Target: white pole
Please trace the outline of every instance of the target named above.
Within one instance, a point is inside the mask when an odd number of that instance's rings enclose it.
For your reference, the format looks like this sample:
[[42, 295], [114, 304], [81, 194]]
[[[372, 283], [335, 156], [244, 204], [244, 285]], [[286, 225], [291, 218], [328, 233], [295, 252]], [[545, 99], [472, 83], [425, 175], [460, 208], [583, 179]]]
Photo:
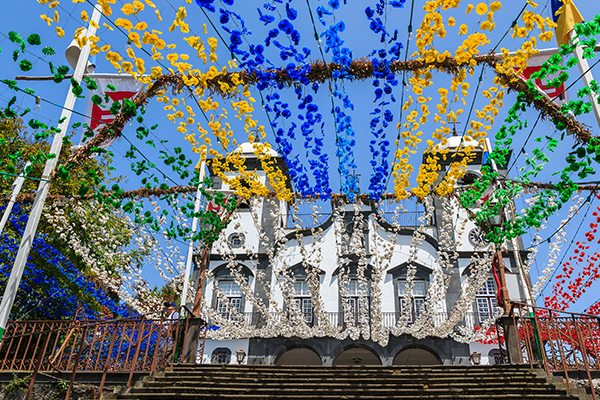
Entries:
[[[57, 156], [47, 160], [37, 192], [12, 270], [0, 304], [0, 340], [4, 334], [9, 316], [32, 245], [37, 229], [45, 201], [49, 192], [50, 184], [50, 178], [57, 164], [65, 135], [69, 126], [70, 119], [76, 98], [70, 87], [66, 98], [58, 127], [58, 131], [54, 137], [49, 153]], [[81, 82], [90, 52], [89, 40], [81, 51], [73, 76], [76, 82]], [[92, 22], [88, 28], [88, 37], [95, 34], [97, 24], [101, 17], [100, 7], [96, 5], [91, 20]]]
[[[570, 36], [576, 45], [574, 52], [578, 62], [578, 66], [583, 78], [585, 85], [589, 87], [591, 83], [594, 79], [590, 70], [589, 69], [589, 65], [587, 59], [583, 58], [583, 48], [578, 39], [575, 30], [570, 31]], [[592, 106], [597, 122], [600, 128], [600, 109], [598, 103], [598, 96], [595, 92], [591, 91], [589, 95]]]
[[32, 164], [29, 160], [25, 166], [23, 170], [16, 179], [12, 186], [13, 191], [9, 202], [6, 207], [1, 221], [0, 222], [0, 234], [2, 233], [5, 226], [11, 213], [13, 207], [24, 183], [26, 170]]
[[[189, 287], [189, 281], [191, 272], [191, 268], [194, 250], [194, 240], [190, 238], [188, 249], [186, 264], [184, 275], [183, 285], [180, 303], [181, 306], [188, 304], [186, 300]], [[200, 209], [202, 197], [201, 190], [202, 181], [205, 179], [205, 161], [202, 161], [199, 173], [199, 182], [195, 200], [194, 214], [198, 213]], [[198, 219], [195, 215], [192, 222], [192, 237], [196, 234], [198, 223]]]

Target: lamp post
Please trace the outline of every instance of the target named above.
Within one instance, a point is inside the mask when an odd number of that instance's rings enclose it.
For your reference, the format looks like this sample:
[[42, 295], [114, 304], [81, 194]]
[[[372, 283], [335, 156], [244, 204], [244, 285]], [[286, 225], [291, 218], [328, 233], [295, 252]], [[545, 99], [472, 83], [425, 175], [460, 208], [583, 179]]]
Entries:
[[[510, 299], [506, 282], [505, 270], [503, 262], [502, 251], [498, 249], [495, 254], [493, 266], [496, 270], [498, 274], [500, 286], [499, 288], [500, 292], [500, 299], [502, 303], [503, 310], [503, 316], [508, 316], [510, 312]], [[496, 228], [500, 228], [503, 222], [504, 212], [504, 208], [497, 203], [491, 203], [490, 208], [496, 212], [488, 216], [488, 222], [491, 229]]]
[[236, 357], [238, 364], [242, 364], [246, 356], [246, 354], [244, 350], [240, 350], [236, 351]]
[[[501, 322], [504, 332], [504, 336], [510, 363], [520, 363], [520, 348], [516, 338], [516, 328], [514, 320], [510, 315], [511, 309], [511, 304], [508, 289], [506, 282], [505, 269], [502, 255], [502, 251], [498, 249], [495, 254], [493, 264], [494, 271], [497, 275], [499, 283], [500, 299], [502, 303], [503, 310], [503, 314], [501, 318]], [[496, 228], [500, 228], [504, 220], [504, 208], [501, 204], [495, 203], [490, 203], [490, 208], [496, 212], [488, 217], [488, 221], [490, 229]]]

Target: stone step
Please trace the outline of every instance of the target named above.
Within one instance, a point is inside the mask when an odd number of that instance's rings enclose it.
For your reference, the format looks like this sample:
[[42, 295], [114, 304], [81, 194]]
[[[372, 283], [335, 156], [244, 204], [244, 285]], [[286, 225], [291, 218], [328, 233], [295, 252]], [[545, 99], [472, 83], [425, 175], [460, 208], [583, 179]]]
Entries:
[[247, 370], [267, 371], [271, 370], [280, 372], [295, 371], [317, 371], [330, 370], [339, 371], [344, 370], [355, 371], [359, 370], [370, 371], [391, 371], [396, 370], [429, 371], [475, 371], [479, 370], [486, 371], [531, 371], [530, 364], [493, 365], [443, 365], [421, 366], [336, 366], [288, 366], [266, 365], [247, 365], [225, 364], [207, 364], [199, 365], [179, 364], [171, 368], [169, 368], [165, 371], [178, 371], [176, 372], [191, 371], [222, 370], [223, 369], [249, 371]]
[[[394, 394], [401, 390], [401, 395], [405, 397], [410, 394], [422, 393], [425, 389], [429, 393], [441, 393], [445, 392], [458, 393], [479, 394], [483, 396], [490, 392], [490, 388], [486, 385], [479, 387], [440, 387], [425, 385], [420, 385], [396, 387], [383, 387], [371, 384], [369, 385], [349, 387], [299, 387], [295, 386], [265, 387], [260, 386], [248, 387], [207, 387], [185, 386], [157, 387], [134, 387], [130, 389], [129, 393], [133, 394], [140, 393], [161, 393], [180, 394], [197, 392], [218, 394], [216, 393], [234, 395], [247, 393], [260, 394], [279, 393], [284, 388], [286, 393], [303, 394], [310, 397], [316, 395], [336, 393], [362, 393], [367, 392], [371, 394]], [[539, 393], [543, 394], [556, 393], [564, 393], [564, 390], [560, 390], [549, 386], [519, 386], [517, 387], [505, 387], [500, 389], [496, 388], [498, 392], [507, 393], [518, 393], [527, 394]]]
[[442, 370], [411, 368], [380, 368], [376, 369], [370, 368], [349, 368], [323, 367], [311, 369], [283, 369], [279, 370], [270, 368], [257, 368], [221, 367], [219, 368], [199, 368], [182, 370], [180, 369], [166, 370], [165, 373], [186, 374], [225, 373], [236, 374], [246, 374], [250, 373], [261, 374], [282, 374], [286, 375], [297, 374], [398, 374], [443, 374], [458, 375], [466, 373], [473, 374], [532, 374], [532, 369], [515, 369], [471, 369], [467, 368]]
[[[386, 396], [379, 396], [367, 394], [344, 394], [322, 395], [317, 398], [320, 400], [341, 400], [345, 399], [368, 400], [395, 399], [406, 399], [457, 400], [482, 400], [482, 394], [448, 393], [436, 393], [422, 392], [417, 394], [411, 394], [407, 397], [397, 394]], [[171, 400], [184, 399], [189, 400], [218, 399], [223, 399], [223, 395], [219, 394], [193, 393], [178, 394], [152, 393], [153, 394], [135, 395], [120, 395], [118, 399], [139, 400], [160, 399]], [[497, 399], [514, 400], [533, 399], [580, 400], [580, 397], [553, 393], [530, 395], [526, 397], [521, 393], [487, 393], [484, 398], [486, 399]], [[228, 399], [245, 400], [275, 399], [292, 400], [306, 400], [306, 396], [283, 392], [275, 394], [238, 394], [235, 398], [227, 396]]]
[[321, 378], [307, 379], [303, 378], [269, 379], [256, 378], [248, 379], [244, 378], [226, 379], [217, 379], [213, 377], [205, 377], [202, 379], [191, 379], [187, 377], [174, 378], [174, 377], [170, 379], [157, 378], [147, 383], [153, 386], [161, 385], [166, 386], [177, 384], [186, 386], [201, 385], [252, 385], [256, 384], [265, 385], [297, 384], [308, 385], [321, 385], [333, 383], [350, 385], [371, 384], [383, 384], [404, 385], [411, 384], [452, 385], [458, 383], [463, 386], [468, 385], [486, 385], [499, 386], [503, 385], [510, 386], [527, 384], [532, 385], [557, 384], [561, 382], [554, 382], [548, 381], [544, 378], [538, 377], [527, 379], [482, 379], [470, 377], [463, 377], [459, 382], [455, 379], [450, 379], [446, 377], [432, 378], [417, 378], [408, 380], [400, 379], [361, 379]]
[[295, 377], [334, 376], [349, 377], [353, 376], [364, 377], [394, 377], [443, 376], [454, 377], [473, 376], [484, 377], [488, 376], [499, 377], [530, 377], [537, 376], [532, 372], [503, 372], [493, 373], [489, 372], [469, 371], [458, 373], [448, 373], [426, 372], [419, 373], [406, 371], [380, 372], [342, 371], [338, 372], [332, 371], [326, 371], [311, 373], [305, 372], [289, 373], [283, 372], [279, 373], [275, 372], [248, 371], [244, 372], [240, 371], [207, 371], [203, 372], [193, 372], [188, 373], [166, 372], [162, 376], [188, 376], [192, 377], [211, 376], [234, 376], [238, 377], [245, 376], [259, 376], [267, 378], [274, 377]]
[[530, 369], [528, 365], [492, 366], [410, 366], [392, 367], [370, 366], [292, 366], [286, 367], [266, 365], [249, 366], [243, 365], [177, 365], [138, 383], [133, 387], [114, 395], [112, 399], [143, 400], [163, 399], [168, 400], [207, 399], [255, 400], [262, 399], [302, 400], [359, 399], [364, 400], [387, 399], [436, 399], [445, 400], [456, 399], [479, 400], [484, 399], [581, 400], [586, 398], [584, 389], [569, 389], [561, 378], [547, 376], [544, 371]]
[[[238, 377], [234, 379], [210, 376], [206, 376], [196, 379], [192, 379], [186, 375], [182, 377], [156, 378], [152, 381], [147, 382], [146, 385], [153, 386], [166, 386], [176, 384], [184, 386], [203, 385], [234, 385], [239, 386], [257, 384], [268, 386], [285, 384], [322, 385], [339, 384], [354, 385], [364, 383], [382, 385], [406, 385], [415, 384], [446, 385], [456, 383], [456, 379], [448, 377], [416, 377], [412, 379], [404, 379], [397, 377], [392, 377], [380, 380], [368, 378], [368, 382], [363, 378], [351, 378], [341, 379], [340, 377], [326, 378], [318, 377], [308, 378], [296, 377], [281, 379], [263, 379], [259, 377], [254, 378]], [[477, 377], [469, 377], [467, 376], [460, 379], [460, 386], [473, 385], [484, 385], [498, 387], [509, 385], [535, 384], [543, 385], [548, 382], [545, 378], [539, 377], [509, 379], [511, 377], [482, 379]]]
[[443, 371], [411, 371], [407, 370], [369, 371], [357, 370], [353, 371], [345, 370], [334, 371], [330, 370], [312, 371], [266, 371], [248, 370], [244, 371], [228, 370], [206, 370], [204, 371], [166, 371], [159, 376], [179, 376], [183, 375], [193, 377], [200, 377], [209, 375], [214, 376], [220, 376], [251, 377], [258, 376], [266, 378], [275, 377], [311, 377], [315, 376], [366, 377], [383, 377], [381, 378], [396, 376], [411, 378], [421, 376], [444, 376], [453, 377], [474, 376], [483, 377], [490, 376], [499, 377], [503, 376], [508, 377], [527, 377], [536, 376], [536, 372], [528, 371], [468, 371], [470, 370], [449, 372]]
[[314, 374], [272, 374], [248, 373], [241, 374], [229, 373], [182, 374], [167, 373], [163, 375], [155, 375], [156, 379], [160, 379], [166, 381], [170, 381], [184, 378], [187, 380], [203, 380], [212, 379], [221, 381], [236, 380], [259, 380], [266, 381], [288, 379], [299, 379], [320, 381], [334, 379], [351, 379], [353, 380], [360, 379], [387, 380], [392, 379], [402, 381], [411, 381], [417, 379], [430, 379], [443, 378], [449, 380], [453, 380], [467, 378], [484, 380], [501, 380], [505, 381], [514, 380], [525, 380], [543, 377], [532, 373], [526, 374], [472, 374], [468, 373], [455, 375], [445, 374], [354, 374], [347, 373], [339, 374], [330, 373]]

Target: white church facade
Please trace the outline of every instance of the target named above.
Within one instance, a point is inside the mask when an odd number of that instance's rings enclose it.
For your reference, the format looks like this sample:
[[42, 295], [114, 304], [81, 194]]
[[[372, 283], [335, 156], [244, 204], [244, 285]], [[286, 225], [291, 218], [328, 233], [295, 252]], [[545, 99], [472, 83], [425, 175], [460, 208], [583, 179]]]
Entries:
[[[402, 203], [369, 201], [346, 203], [339, 197], [328, 202], [288, 203], [274, 199], [253, 199], [241, 205], [219, 240], [213, 246], [202, 287], [203, 316], [211, 325], [203, 350], [202, 363], [236, 363], [236, 351], [244, 350], [244, 363], [252, 364], [343, 365], [469, 364], [472, 353], [481, 353], [481, 364], [499, 363], [499, 345], [494, 343], [494, 322], [501, 312], [497, 302], [498, 282], [491, 269], [492, 245], [486, 242], [480, 229], [469, 220], [467, 212], [450, 199], [431, 197], [421, 202], [409, 201]], [[519, 240], [512, 240], [502, 251], [507, 278], [512, 283], [511, 297], [523, 298], [525, 277], [518, 273], [524, 254]], [[486, 161], [486, 147], [477, 145], [465, 176], [456, 187], [467, 186]], [[248, 142], [239, 148], [246, 159], [246, 166], [267, 180]], [[465, 145], [460, 137], [452, 137], [448, 145], [451, 150]], [[227, 191], [228, 187], [215, 179], [217, 190]], [[285, 162], [277, 157], [278, 165], [285, 171]], [[198, 282], [199, 272], [197, 264], [193, 278]], [[492, 332], [484, 341], [482, 332]], [[510, 218], [510, 210], [505, 210], [505, 218]], [[441, 178], [446, 167], [442, 163]]]

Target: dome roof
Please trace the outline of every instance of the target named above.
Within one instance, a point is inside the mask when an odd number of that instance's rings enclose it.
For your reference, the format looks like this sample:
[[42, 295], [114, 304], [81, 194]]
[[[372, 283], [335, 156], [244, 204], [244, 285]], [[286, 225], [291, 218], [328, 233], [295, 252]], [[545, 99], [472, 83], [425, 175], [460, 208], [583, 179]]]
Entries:
[[472, 146], [481, 150], [483, 150], [482, 145], [476, 140], [471, 139], [469, 140], [465, 139], [461, 136], [454, 136], [447, 138], [447, 141], [446, 145], [438, 144], [437, 146], [438, 150], [453, 149], [460, 147], [464, 148], [468, 146]]
[[[249, 142], [245, 142], [241, 144], [240, 144], [235, 151], [237, 152], [241, 152], [245, 157], [256, 157], [255, 153], [254, 152], [254, 144]], [[268, 148], [267, 153], [269, 156], [273, 157], [277, 157], [279, 156], [277, 152], [271, 148]]]

